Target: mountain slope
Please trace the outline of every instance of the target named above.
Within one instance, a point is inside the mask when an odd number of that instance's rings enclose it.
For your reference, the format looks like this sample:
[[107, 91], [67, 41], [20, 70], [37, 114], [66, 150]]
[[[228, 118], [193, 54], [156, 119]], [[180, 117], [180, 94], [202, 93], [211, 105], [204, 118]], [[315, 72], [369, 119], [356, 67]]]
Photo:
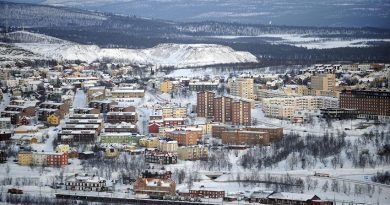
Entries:
[[[200, 66], [218, 64], [245, 63], [250, 62], [257, 62], [257, 58], [249, 52], [238, 52], [229, 47], [215, 44], [161, 44], [152, 48], [144, 49], [115, 49], [101, 48], [95, 45], [83, 45], [66, 41], [48, 36], [26, 32], [10, 33], [13, 40], [20, 42], [13, 44], [18, 47], [49, 59], [64, 60], [79, 60], [89, 62], [97, 61], [107, 59], [114, 61], [128, 62], [130, 63], [180, 67], [196, 66]], [[25, 42], [22, 40], [28, 40]]]

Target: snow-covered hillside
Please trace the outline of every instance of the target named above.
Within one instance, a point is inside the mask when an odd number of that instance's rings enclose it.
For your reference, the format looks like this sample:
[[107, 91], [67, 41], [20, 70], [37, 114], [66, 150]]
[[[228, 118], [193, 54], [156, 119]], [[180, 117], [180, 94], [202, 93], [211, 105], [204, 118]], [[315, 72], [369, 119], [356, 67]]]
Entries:
[[[242, 52], [236, 51], [229, 47], [215, 44], [161, 44], [152, 48], [144, 49], [111, 49], [103, 48], [93, 45], [83, 45], [70, 42], [48, 36], [23, 32], [24, 33], [11, 34], [19, 43], [15, 43], [16, 46], [39, 55], [59, 60], [80, 60], [90, 62], [106, 59], [110, 59], [114, 61], [128, 62], [140, 64], [148, 64], [166, 66], [182, 67], [210, 65], [217, 64], [244, 63], [249, 62], [257, 62], [257, 58], [249, 52]], [[24, 39], [26, 41], [20, 41]]]

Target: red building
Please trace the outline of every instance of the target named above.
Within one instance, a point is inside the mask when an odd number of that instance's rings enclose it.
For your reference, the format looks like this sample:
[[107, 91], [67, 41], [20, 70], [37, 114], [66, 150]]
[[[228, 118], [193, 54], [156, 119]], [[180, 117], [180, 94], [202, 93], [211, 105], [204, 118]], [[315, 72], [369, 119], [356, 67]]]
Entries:
[[63, 166], [68, 165], [68, 155], [65, 151], [64, 153], [53, 153], [48, 155], [47, 158], [47, 165], [50, 166]]
[[184, 125], [185, 119], [181, 118], [165, 118], [163, 121], [163, 125], [166, 127], [168, 127], [180, 125]]
[[149, 133], [159, 133], [159, 128], [162, 126], [161, 123], [154, 122], [150, 122], [148, 127]]

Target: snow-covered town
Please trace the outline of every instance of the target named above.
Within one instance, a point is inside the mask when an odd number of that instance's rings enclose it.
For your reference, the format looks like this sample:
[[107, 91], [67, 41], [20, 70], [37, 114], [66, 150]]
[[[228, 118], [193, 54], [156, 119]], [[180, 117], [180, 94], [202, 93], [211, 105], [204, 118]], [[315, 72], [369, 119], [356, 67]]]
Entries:
[[275, 203], [283, 199], [286, 203], [309, 200], [321, 204], [354, 203], [372, 204], [377, 203], [385, 204], [389, 201], [390, 185], [382, 184], [382, 179], [388, 177], [389, 164], [390, 116], [389, 68], [389, 64], [318, 64], [305, 67], [286, 67], [274, 72], [271, 68], [226, 72], [226, 69], [208, 68], [168, 70], [157, 67], [138, 67], [126, 64], [83, 63], [77, 64], [60, 64], [53, 66], [31, 66], [9, 61], [1, 64], [2, 101], [1, 108], [1, 174], [2, 198], [9, 201], [13, 196], [6, 193], [22, 193], [30, 197], [87, 196], [134, 199], [151, 199], [194, 202], [209, 204], [232, 203]]
[[57, 0], [0, 0], [0, 204], [56, 205], [169, 204], [192, 205], [247, 204], [270, 205], [390, 205], [390, 25], [390, 4], [382, 0], [341, 1], [325, 0], [320, 2], [283, 0], [263, 1], [241, 0], [168, 0], [97, 0], [79, 1]]

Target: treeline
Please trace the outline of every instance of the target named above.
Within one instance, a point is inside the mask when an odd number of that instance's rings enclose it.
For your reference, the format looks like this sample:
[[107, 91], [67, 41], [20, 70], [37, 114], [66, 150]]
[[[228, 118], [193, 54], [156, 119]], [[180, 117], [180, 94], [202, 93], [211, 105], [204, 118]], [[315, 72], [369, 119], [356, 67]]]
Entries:
[[384, 184], [390, 184], [390, 172], [388, 171], [384, 172], [377, 172], [376, 175], [375, 174], [372, 178], [371, 177], [372, 181]]
[[390, 139], [390, 134], [383, 132], [376, 131], [376, 132], [363, 133], [361, 137], [355, 140], [346, 139], [347, 136], [344, 132], [336, 134], [313, 135], [309, 134], [304, 137], [298, 134], [294, 133], [285, 134], [283, 139], [274, 143], [269, 147], [259, 147], [250, 149], [247, 153], [243, 155], [239, 161], [240, 165], [247, 169], [257, 168], [255, 169], [273, 168], [277, 167], [279, 162], [286, 161], [286, 168], [291, 170], [299, 168], [304, 169], [311, 168], [315, 168], [318, 162], [324, 167], [343, 168], [348, 161], [353, 168], [362, 168], [369, 167], [374, 168], [379, 165], [384, 166], [390, 163], [389, 156], [381, 154], [380, 149], [377, 153], [365, 148], [371, 146], [380, 147], [380, 144], [388, 144]]

